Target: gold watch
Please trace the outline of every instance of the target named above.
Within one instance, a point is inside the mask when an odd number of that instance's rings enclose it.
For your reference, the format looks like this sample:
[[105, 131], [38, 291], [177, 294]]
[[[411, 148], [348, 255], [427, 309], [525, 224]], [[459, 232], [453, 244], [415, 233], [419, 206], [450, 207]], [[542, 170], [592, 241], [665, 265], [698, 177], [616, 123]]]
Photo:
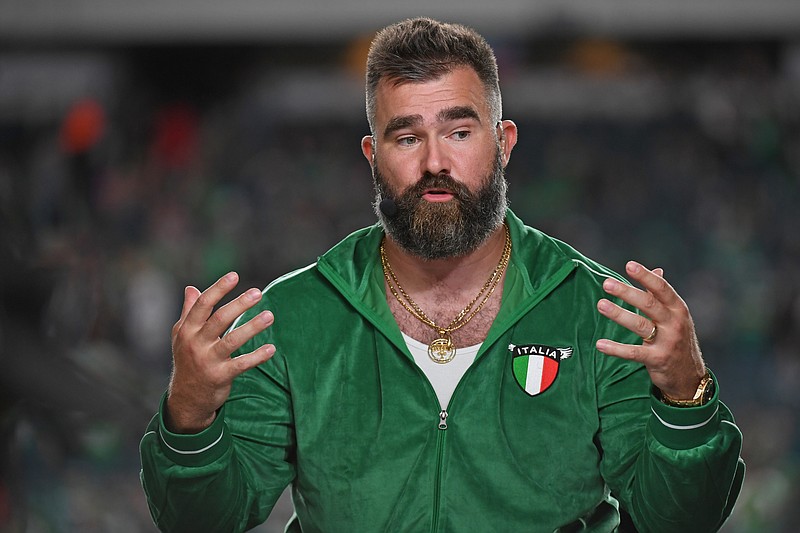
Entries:
[[661, 400], [664, 404], [676, 407], [696, 407], [704, 405], [710, 400], [714, 393], [714, 381], [708, 370], [703, 378], [702, 378], [694, 395], [691, 399], [685, 400], [672, 398], [662, 391], [661, 394]]

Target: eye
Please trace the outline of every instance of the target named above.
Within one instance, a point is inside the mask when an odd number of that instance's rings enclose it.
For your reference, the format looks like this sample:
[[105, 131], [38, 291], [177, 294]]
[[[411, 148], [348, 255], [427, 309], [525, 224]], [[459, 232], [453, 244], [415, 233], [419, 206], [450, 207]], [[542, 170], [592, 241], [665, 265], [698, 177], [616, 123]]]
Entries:
[[397, 143], [402, 146], [412, 146], [418, 143], [418, 139], [417, 138], [412, 136], [407, 136], [409, 137], [402, 137], [397, 140]]
[[456, 140], [461, 141], [466, 140], [470, 135], [470, 131], [464, 130], [460, 130], [451, 134], [451, 138], [452, 137]]

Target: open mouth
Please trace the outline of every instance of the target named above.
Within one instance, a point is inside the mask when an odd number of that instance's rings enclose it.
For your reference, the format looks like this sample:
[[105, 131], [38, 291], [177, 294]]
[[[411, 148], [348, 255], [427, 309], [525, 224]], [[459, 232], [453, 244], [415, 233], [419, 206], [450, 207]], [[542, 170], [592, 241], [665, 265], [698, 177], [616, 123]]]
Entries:
[[431, 188], [423, 191], [422, 197], [431, 201], [442, 201], [451, 199], [454, 195], [450, 190], [442, 188]]

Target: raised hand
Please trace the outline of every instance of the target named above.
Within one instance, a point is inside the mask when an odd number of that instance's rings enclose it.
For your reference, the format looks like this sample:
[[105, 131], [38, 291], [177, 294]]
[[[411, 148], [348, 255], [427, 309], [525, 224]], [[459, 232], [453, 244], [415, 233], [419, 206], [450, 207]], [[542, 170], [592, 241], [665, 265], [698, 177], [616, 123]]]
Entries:
[[237, 376], [271, 358], [276, 348], [269, 344], [261, 346], [252, 352], [234, 358], [230, 357], [233, 352], [273, 323], [274, 317], [270, 311], [264, 311], [223, 337], [224, 332], [238, 316], [261, 300], [261, 290], [250, 289], [214, 312], [214, 308], [238, 283], [238, 275], [232, 272], [221, 278], [201, 294], [197, 287], [186, 287], [181, 317], [172, 329], [173, 370], [168, 391], [166, 425], [172, 431], [179, 433], [196, 433], [208, 427], [215, 419], [217, 411], [229, 396], [232, 381]]
[[631, 261], [626, 266], [627, 276], [642, 286], [642, 290], [608, 277], [602, 286], [608, 294], [618, 297], [641, 311], [646, 317], [626, 310], [606, 299], [599, 300], [597, 307], [601, 314], [642, 337], [645, 341], [640, 345], [623, 344], [607, 339], [598, 340], [596, 346], [599, 351], [605, 354], [639, 362], [646, 366], [653, 384], [672, 398], [691, 399], [706, 371], [692, 319], [687, 306], [671, 285], [665, 280], [661, 269], [649, 270], [638, 263]]

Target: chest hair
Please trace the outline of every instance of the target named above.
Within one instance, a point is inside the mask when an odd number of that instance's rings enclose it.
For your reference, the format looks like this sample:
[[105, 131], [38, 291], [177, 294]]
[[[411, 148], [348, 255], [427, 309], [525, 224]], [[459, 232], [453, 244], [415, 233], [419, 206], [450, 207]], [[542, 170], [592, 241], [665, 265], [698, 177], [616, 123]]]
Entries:
[[[472, 346], [483, 342], [500, 308], [504, 279], [502, 279], [480, 311], [466, 324], [451, 333], [452, 339], [457, 348]], [[415, 340], [427, 344], [439, 337], [438, 333], [431, 327], [422, 322], [402, 306], [387, 287], [386, 294], [390, 309], [401, 331]], [[452, 298], [438, 298], [434, 301], [423, 301], [417, 302], [422, 311], [439, 326], [448, 326], [469, 301], [457, 301]]]

